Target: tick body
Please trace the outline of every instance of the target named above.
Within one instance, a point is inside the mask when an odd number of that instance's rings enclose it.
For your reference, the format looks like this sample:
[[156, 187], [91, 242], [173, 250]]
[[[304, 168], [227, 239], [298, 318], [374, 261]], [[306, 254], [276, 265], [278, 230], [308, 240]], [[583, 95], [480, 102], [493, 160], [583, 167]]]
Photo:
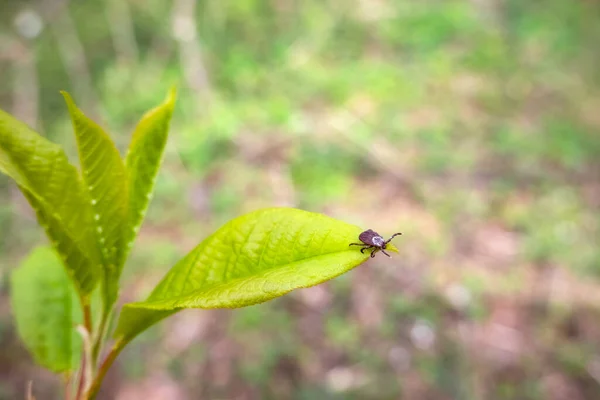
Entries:
[[396, 236], [401, 235], [401, 233], [396, 233], [391, 236], [388, 240], [386, 240], [376, 232], [371, 229], [363, 232], [358, 237], [361, 243], [352, 243], [348, 246], [356, 245], [363, 246], [360, 250], [362, 254], [366, 250], [371, 250], [370, 257], [374, 259], [376, 252], [381, 251], [387, 256], [391, 258], [391, 257], [385, 250], [389, 242]]

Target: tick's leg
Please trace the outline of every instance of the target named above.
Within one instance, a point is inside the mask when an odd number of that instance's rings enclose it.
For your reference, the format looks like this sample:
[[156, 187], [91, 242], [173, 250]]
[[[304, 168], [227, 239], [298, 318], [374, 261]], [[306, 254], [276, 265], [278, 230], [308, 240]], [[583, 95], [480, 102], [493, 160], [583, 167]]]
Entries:
[[382, 253], [383, 253], [387, 256], [391, 258], [391, 256], [386, 252], [384, 251], [386, 250], [381, 249]]
[[362, 243], [352, 243], [348, 245], [350, 246], [355, 245], [363, 246], [366, 244]]
[[394, 234], [384, 243], [387, 244], [395, 237], [399, 235], [402, 235], [402, 233], [396, 233]]
[[364, 251], [367, 250], [368, 250], [374, 246], [364, 245], [366, 246], [361, 249], [360, 250], [361, 253], [365, 254]]
[[375, 256], [375, 253], [379, 250], [378, 248], [374, 248], [371, 253], [370, 256], [372, 258], [376, 257]]

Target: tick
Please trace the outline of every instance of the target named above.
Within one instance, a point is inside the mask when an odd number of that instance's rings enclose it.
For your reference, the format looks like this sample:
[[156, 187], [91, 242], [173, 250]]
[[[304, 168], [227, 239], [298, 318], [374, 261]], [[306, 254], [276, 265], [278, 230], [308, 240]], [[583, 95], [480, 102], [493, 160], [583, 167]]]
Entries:
[[403, 234], [401, 233], [396, 233], [391, 236], [387, 241], [381, 236], [376, 232], [371, 229], [363, 232], [359, 235], [359, 240], [363, 243], [352, 243], [348, 246], [356, 245], [363, 246], [360, 250], [362, 254], [366, 250], [372, 249], [369, 257], [374, 258], [377, 251], [381, 251], [386, 255], [391, 258], [391, 257], [385, 250], [388, 244], [394, 237]]

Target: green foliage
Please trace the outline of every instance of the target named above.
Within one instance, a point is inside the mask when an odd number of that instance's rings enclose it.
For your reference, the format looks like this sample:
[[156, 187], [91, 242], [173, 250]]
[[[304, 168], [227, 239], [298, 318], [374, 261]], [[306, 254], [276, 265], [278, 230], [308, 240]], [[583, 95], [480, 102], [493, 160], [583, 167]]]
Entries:
[[[361, 228], [320, 214], [289, 208], [270, 208], [249, 213], [231, 221], [206, 239], [174, 266], [145, 301], [125, 305], [114, 333], [116, 343], [92, 382], [88, 378], [95, 368], [119, 289], [119, 280], [125, 261], [147, 209], [163, 154], [175, 101], [173, 89], [164, 103], [146, 114], [135, 128], [125, 162], [107, 132], [80, 111], [69, 95], [63, 92], [73, 124], [80, 159], [82, 180], [59, 147], [48, 142], [7, 114], [0, 114], [0, 170], [16, 180], [37, 213], [40, 223], [45, 226], [82, 296], [79, 309], [68, 278], [53, 252], [47, 249], [37, 250], [12, 277], [13, 302], [20, 333], [38, 361], [54, 371], [73, 370], [82, 350], [85, 359], [80, 377], [86, 398], [94, 398], [108, 368], [124, 346], [141, 332], [165, 317], [185, 308], [237, 308], [264, 302], [296, 289], [316, 285], [350, 270], [368, 259], [369, 253], [361, 253], [360, 248], [348, 246], [360, 235]], [[101, 271], [103, 310], [98, 324], [93, 323], [89, 294]], [[83, 310], [85, 347], [74, 336], [74, 317], [80, 318]], [[91, 283], [81, 278], [86, 274], [96, 277]], [[89, 254], [93, 258], [86, 264], [80, 260]], [[81, 219], [74, 221], [71, 216], [72, 211]], [[389, 245], [390, 251], [398, 251], [393, 245]]]
[[126, 248], [130, 247], [143, 219], [153, 192], [154, 185], [162, 159], [168, 134], [169, 125], [175, 102], [176, 92], [172, 89], [164, 104], [152, 110], [145, 115], [138, 124], [133, 135], [126, 158], [126, 168], [128, 175], [128, 187], [130, 216], [129, 232], [126, 236]]
[[[177, 136], [169, 140], [185, 162], [177, 167], [175, 154], [157, 180], [153, 204], [146, 217], [152, 226], [124, 270], [123, 284], [143, 291], [158, 271], [174, 264], [190, 247], [189, 238], [203, 236], [251, 204], [273, 203], [275, 195], [313, 210], [338, 209], [343, 196], [343, 212], [357, 212], [357, 219], [387, 212], [408, 231], [411, 242], [401, 264], [402, 273], [387, 282], [368, 282], [390, 309], [383, 319], [390, 328], [390, 345], [406, 345], [395, 331], [416, 316], [429, 319], [441, 305], [421, 300], [428, 290], [439, 291], [441, 282], [458, 279], [475, 295], [465, 311], [469, 324], [482, 325], [494, 316], [498, 293], [503, 298], [530, 294], [525, 288], [547, 284], [534, 273], [539, 267], [557, 269], [552, 281], [568, 276], [569, 298], [580, 293], [577, 271], [587, 278], [599, 272], [597, 177], [599, 148], [598, 122], [599, 52], [594, 51], [600, 31], [598, 3], [549, 0], [542, 9], [536, 2], [505, 1], [500, 8], [465, 0], [396, 2], [388, 0], [373, 2], [239, 0], [235, 2], [195, 1], [195, 32], [201, 44], [201, 65], [207, 72], [209, 101], [205, 101], [185, 62], [192, 46], [178, 46], [164, 17], [176, 10], [170, 2], [122, 2], [130, 11], [134, 53], [127, 55], [126, 18], [89, 18], [109, 9], [97, 3], [79, 2], [67, 7], [85, 52], [80, 59], [74, 47], [65, 52], [59, 30], [46, 29], [35, 40], [22, 42], [36, 63], [40, 115], [37, 121], [50, 139], [64, 144], [70, 157], [71, 145], [64, 104], [56, 92], [62, 87], [71, 87], [78, 101], [97, 98], [119, 149], [126, 149], [135, 119], [163, 96], [169, 81], [189, 79], [188, 89], [181, 90], [177, 114]], [[329, 349], [311, 357], [300, 354], [293, 362], [302, 373], [322, 367], [355, 362], [358, 349], [389, 351], [374, 331], [354, 338], [346, 312], [363, 304], [352, 295], [361, 285], [348, 273], [323, 289], [336, 300], [318, 310], [323, 320], [308, 318], [312, 336], [293, 329], [291, 333], [311, 347], [326, 333], [344, 349]], [[508, 387], [505, 398], [520, 397], [517, 389], [533, 376], [551, 375], [586, 398], [594, 398], [595, 382], [585, 370], [575, 369], [572, 377], [562, 377], [568, 365], [543, 362], [563, 345], [540, 346], [540, 351], [515, 363], [513, 373], [525, 376], [523, 381], [502, 383], [505, 374], [485, 370], [494, 364], [476, 352], [467, 355], [478, 367], [457, 375], [472, 382], [489, 397]], [[371, 366], [358, 360], [378, 390], [331, 393], [325, 377], [305, 398], [393, 398], [382, 393], [392, 380], [383, 370], [411, 377], [402, 381], [408, 398], [416, 386], [430, 396], [458, 397], [443, 389], [430, 393], [414, 365], [397, 370], [386, 367], [374, 374]], [[4, 249], [0, 269], [33, 240], [30, 224], [7, 188], [0, 188]], [[258, 358], [236, 350], [234, 365], [259, 360], [264, 341], [281, 348], [282, 341], [257, 328], [277, 322], [274, 309], [263, 305], [243, 310], [260, 310], [261, 318], [254, 321], [256, 333], [248, 339], [248, 327], [235, 331]], [[136, 339], [129, 354], [154, 369], [162, 330], [155, 329]], [[269, 304], [285, 305], [292, 324], [305, 324], [307, 311], [293, 304], [302, 296]], [[13, 0], [2, 17], [9, 38], [20, 2]], [[23, 80], [13, 79], [0, 89], [5, 103], [23, 88]], [[517, 329], [526, 341], [538, 319], [527, 314]], [[27, 53], [8, 49], [8, 77]], [[287, 398], [273, 394], [282, 381], [279, 376], [269, 379], [262, 397]], [[390, 284], [396, 280], [420, 282], [415, 293]], [[283, 194], [263, 189], [272, 183], [272, 177], [288, 184]], [[207, 334], [207, 348], [234, 335], [229, 331], [226, 337]], [[256, 386], [233, 373], [231, 387]], [[431, 370], [446, 360], [444, 354], [431, 354]], [[292, 387], [295, 395], [309, 389], [305, 380]], [[85, 72], [89, 72], [95, 93], [86, 92]], [[522, 367], [543, 365], [545, 370], [529, 374]], [[284, 150], [270, 148], [272, 138], [285, 143]], [[203, 362], [187, 353], [188, 368]], [[460, 321], [450, 315], [451, 324], [443, 329], [451, 332]], [[569, 336], [568, 341], [581, 343], [581, 334]], [[577, 296], [577, 302], [594, 302], [592, 298]], [[591, 380], [592, 394], [581, 390]], [[562, 302], [562, 290], [550, 297]], [[270, 377], [270, 367], [260, 373]]]
[[12, 178], [23, 192], [35, 211], [40, 224], [45, 230], [53, 245], [58, 251], [69, 274], [74, 281], [75, 287], [82, 297], [86, 297], [94, 288], [100, 276], [98, 265], [99, 258], [92, 226], [92, 212], [76, 168], [68, 162], [66, 155], [59, 146], [48, 141], [8, 114], [0, 110], [0, 171]]
[[237, 308], [259, 303], [281, 296], [296, 288], [313, 286], [340, 275], [365, 261], [369, 256], [348, 246], [361, 232], [360, 228], [323, 215], [295, 209], [281, 208], [271, 208], [250, 213], [232, 220], [204, 241], [169, 271], [146, 301], [124, 305], [115, 336], [118, 340], [126, 342], [159, 320], [183, 308]]
[[[69, 163], [62, 149], [46, 140], [6, 113], [0, 111], [0, 170], [15, 181], [37, 214], [38, 219], [61, 257], [62, 262], [48, 249], [37, 250], [14, 275], [12, 282], [13, 303], [20, 334], [39, 363], [54, 371], [72, 370], [81, 354], [81, 340], [74, 337], [74, 316], [80, 319], [83, 309], [88, 346], [84, 347], [88, 373], [81, 372], [80, 379], [86, 379], [96, 363], [108, 322], [118, 296], [119, 280], [124, 263], [148, 205], [166, 142], [169, 123], [174, 108], [175, 94], [173, 89], [165, 103], [146, 114], [136, 127], [125, 164], [110, 136], [79, 110], [69, 95], [63, 92], [72, 120], [80, 158], [82, 180], [76, 168]], [[103, 313], [98, 324], [92, 325], [91, 293], [100, 278], [102, 282]], [[79, 302], [71, 295], [73, 284], [80, 296]], [[83, 387], [92, 383], [86, 380]]]
[[83, 179], [94, 215], [94, 221], [93, 226], [96, 232], [96, 242], [102, 257], [104, 299], [107, 309], [116, 301], [118, 294], [118, 284], [126, 252], [126, 235], [128, 235], [129, 215], [128, 201], [129, 197], [125, 167], [118, 151], [108, 134], [99, 126], [80, 111], [67, 93], [63, 92], [71, 117], [77, 142], [82, 171]]
[[52, 249], [44, 247], [35, 248], [31, 253], [13, 273], [11, 281], [11, 297], [12, 309], [16, 320], [18, 332], [25, 344], [39, 364], [55, 372], [64, 372], [76, 369], [80, 358], [82, 340], [76, 329], [76, 325], [81, 323], [82, 319], [81, 310], [79, 306], [76, 292], [57, 255]]

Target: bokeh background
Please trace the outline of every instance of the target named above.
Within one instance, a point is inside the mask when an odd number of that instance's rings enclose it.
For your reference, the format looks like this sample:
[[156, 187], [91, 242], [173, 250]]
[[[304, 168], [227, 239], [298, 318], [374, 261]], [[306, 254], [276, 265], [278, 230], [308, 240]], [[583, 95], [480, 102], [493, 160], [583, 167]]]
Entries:
[[[379, 256], [340, 278], [310, 289], [299, 290], [269, 303], [237, 310], [186, 310], [154, 327], [131, 343], [107, 377], [101, 399], [419, 399], [508, 399], [591, 400], [600, 398], [600, 7], [599, 1], [435, 0], [176, 0], [40, 1], [2, 0], [0, 7], [0, 106], [64, 146], [77, 163], [71, 126], [59, 90], [69, 90], [81, 107], [111, 132], [122, 151], [126, 148], [133, 125], [145, 110], [161, 102], [171, 84], [178, 83], [180, 91], [165, 161], [146, 221], [124, 274], [123, 302], [141, 299], [178, 259], [227, 220], [260, 207], [286, 205], [324, 213], [383, 233], [405, 232], [396, 242], [402, 252], [391, 259]], [[8, 296], [8, 276], [31, 248], [46, 241], [27, 203], [7, 177], [0, 176], [0, 399], [20, 399], [30, 378], [40, 399], [60, 398], [60, 380], [35, 366], [16, 336]]]

